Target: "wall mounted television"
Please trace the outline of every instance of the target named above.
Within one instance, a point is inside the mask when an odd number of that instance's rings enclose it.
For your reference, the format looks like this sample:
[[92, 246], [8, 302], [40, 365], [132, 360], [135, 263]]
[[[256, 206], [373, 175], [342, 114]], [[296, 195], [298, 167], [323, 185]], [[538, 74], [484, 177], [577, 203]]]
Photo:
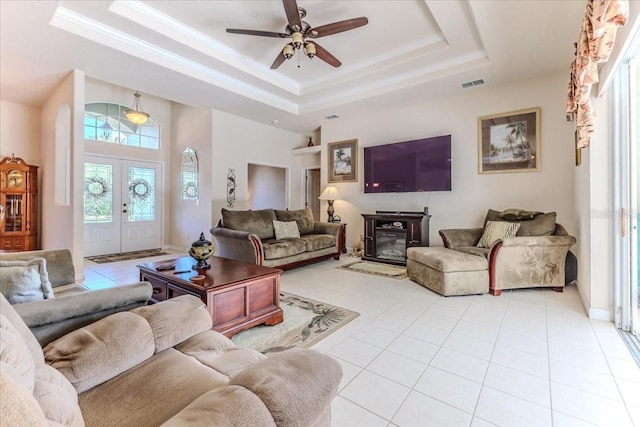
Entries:
[[364, 193], [426, 192], [435, 191], [451, 191], [451, 135], [441, 136], [369, 147], [364, 147]]

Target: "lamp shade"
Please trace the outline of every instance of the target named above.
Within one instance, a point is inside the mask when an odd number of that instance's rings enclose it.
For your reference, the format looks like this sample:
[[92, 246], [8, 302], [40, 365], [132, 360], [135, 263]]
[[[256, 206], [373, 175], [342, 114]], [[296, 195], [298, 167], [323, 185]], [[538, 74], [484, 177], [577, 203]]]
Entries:
[[141, 124], [145, 123], [148, 119], [150, 117], [148, 113], [144, 112], [140, 104], [140, 95], [137, 91], [134, 95], [134, 109], [129, 109], [125, 111], [125, 115], [129, 121], [135, 124]]
[[129, 121], [136, 124], [141, 124], [145, 123], [148, 119], [149, 118], [149, 114], [141, 111], [131, 110], [126, 110], [125, 113], [126, 116]]
[[342, 196], [336, 187], [332, 186], [327, 186], [318, 198], [320, 200], [341, 200]]

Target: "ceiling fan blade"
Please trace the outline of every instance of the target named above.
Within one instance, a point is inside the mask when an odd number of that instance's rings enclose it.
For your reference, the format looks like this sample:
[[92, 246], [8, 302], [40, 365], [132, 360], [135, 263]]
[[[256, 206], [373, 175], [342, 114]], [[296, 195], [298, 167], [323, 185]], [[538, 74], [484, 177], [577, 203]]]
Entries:
[[346, 31], [360, 27], [365, 25], [368, 23], [368, 19], [365, 17], [360, 17], [332, 23], [313, 28], [307, 31], [306, 35], [310, 37], [321, 37], [330, 35]]
[[287, 33], [280, 33], [265, 31], [256, 30], [238, 29], [226, 29], [226, 32], [236, 34], [250, 35], [257, 36], [270, 37], [281, 38], [285, 38], [290, 37]]
[[283, 0], [283, 4], [290, 28], [295, 31], [299, 31], [302, 27], [301, 20], [296, 0]]
[[284, 55], [284, 52], [281, 50], [278, 56], [273, 63], [270, 68], [273, 69], [275, 69], [279, 67], [286, 59]]
[[325, 62], [334, 67], [339, 67], [342, 65], [340, 61], [325, 49], [314, 41], [313, 43], [316, 48], [316, 56]]

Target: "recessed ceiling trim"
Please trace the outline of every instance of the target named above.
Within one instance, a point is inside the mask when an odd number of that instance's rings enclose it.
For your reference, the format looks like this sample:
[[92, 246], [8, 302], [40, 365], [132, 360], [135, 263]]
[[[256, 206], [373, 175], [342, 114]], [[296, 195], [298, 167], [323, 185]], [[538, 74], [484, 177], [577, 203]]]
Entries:
[[400, 49], [374, 57], [368, 60], [361, 62], [356, 66], [345, 66], [341, 75], [336, 78], [320, 78], [310, 82], [302, 87], [302, 94], [305, 95], [324, 90], [328, 88], [345, 82], [351, 80], [358, 79], [371, 74], [381, 71], [390, 67], [399, 65], [444, 49], [450, 47], [443, 35], [439, 34], [404, 46]]
[[115, 1], [110, 5], [109, 10], [114, 13], [184, 45], [217, 60], [221, 61], [239, 70], [295, 95], [300, 95], [300, 83], [279, 73], [274, 73], [269, 67], [238, 52], [187, 25], [139, 1], [133, 1]]
[[352, 102], [412, 86], [434, 80], [448, 75], [465, 71], [479, 67], [488, 64], [489, 60], [486, 52], [483, 50], [454, 58], [449, 61], [439, 63], [436, 65], [409, 72], [367, 85], [358, 86], [346, 91], [343, 91], [338, 95], [321, 98], [316, 98], [312, 101], [299, 106], [299, 110], [300, 114], [305, 114], [337, 106], [348, 102]]
[[201, 64], [178, 55], [89, 18], [63, 7], [58, 7], [50, 21], [50, 25], [70, 33], [147, 61], [166, 68], [189, 76], [254, 100], [280, 109], [293, 114], [298, 114], [298, 105], [295, 103], [237, 79], [211, 69]]

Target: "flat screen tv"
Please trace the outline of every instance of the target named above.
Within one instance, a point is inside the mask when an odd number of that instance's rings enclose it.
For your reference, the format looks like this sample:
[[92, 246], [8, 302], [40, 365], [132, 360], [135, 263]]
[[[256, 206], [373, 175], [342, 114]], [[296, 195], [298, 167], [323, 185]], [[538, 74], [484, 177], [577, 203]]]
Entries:
[[364, 148], [364, 188], [366, 193], [451, 191], [451, 135], [441, 136]]

